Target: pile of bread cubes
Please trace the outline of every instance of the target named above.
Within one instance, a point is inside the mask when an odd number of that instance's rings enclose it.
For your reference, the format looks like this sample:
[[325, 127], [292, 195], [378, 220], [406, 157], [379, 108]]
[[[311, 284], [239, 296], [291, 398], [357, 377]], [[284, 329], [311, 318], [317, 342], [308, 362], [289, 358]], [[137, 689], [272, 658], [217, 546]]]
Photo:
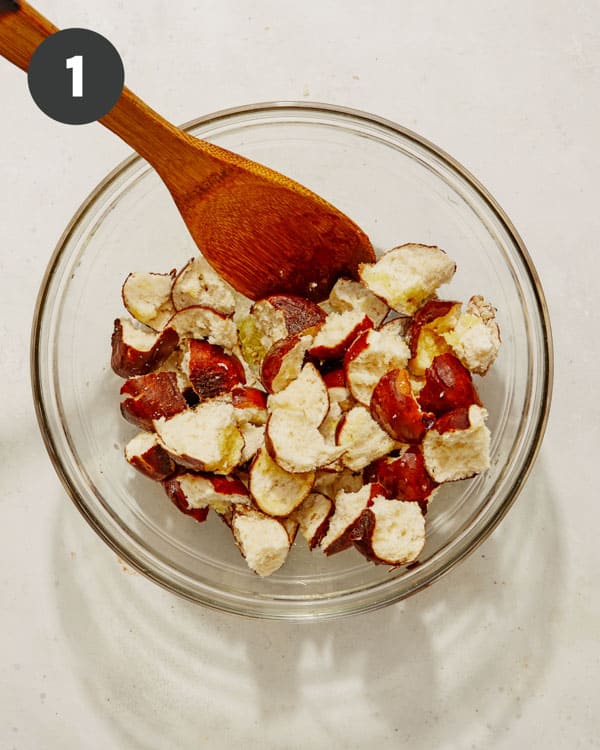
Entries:
[[278, 293], [252, 303], [224, 282], [200, 255], [192, 259], [177, 273], [130, 273], [122, 288], [122, 300], [131, 317], [114, 321], [111, 368], [125, 380], [121, 388], [121, 415], [140, 430], [125, 447], [126, 461], [147, 477], [160, 483], [177, 509], [202, 522], [212, 508], [225, 522], [248, 566], [260, 576], [269, 576], [282, 566], [299, 530], [311, 549], [319, 547], [327, 556], [354, 547], [370, 561], [394, 567], [416, 561], [424, 545], [426, 508], [443, 483], [473, 477], [489, 468], [490, 432], [472, 375], [484, 376], [498, 353], [501, 341], [494, 308], [481, 295], [474, 296], [466, 303], [438, 298], [437, 289], [451, 280], [457, 266], [439, 247], [410, 243], [388, 250], [376, 263], [360, 265], [358, 281], [340, 277], [326, 300], [319, 304], [299, 296]]

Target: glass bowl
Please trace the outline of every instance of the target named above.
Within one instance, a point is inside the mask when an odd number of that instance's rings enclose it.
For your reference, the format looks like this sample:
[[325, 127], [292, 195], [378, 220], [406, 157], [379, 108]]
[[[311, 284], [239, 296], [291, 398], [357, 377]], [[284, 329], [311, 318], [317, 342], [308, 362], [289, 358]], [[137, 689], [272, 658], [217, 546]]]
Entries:
[[503, 343], [499, 358], [486, 378], [476, 378], [492, 430], [491, 469], [482, 476], [443, 487], [432, 503], [427, 518], [427, 543], [416, 564], [395, 570], [369, 564], [354, 549], [328, 558], [319, 551], [309, 552], [302, 538], [297, 540], [284, 567], [271, 577], [262, 580], [248, 569], [225, 526], [214, 514], [202, 525], [176, 510], [158, 485], [136, 473], [123, 459], [123, 445], [136, 431], [119, 414], [119, 379], [109, 367], [112, 320], [124, 313], [120, 295], [122, 281], [132, 270], [163, 271], [182, 266], [197, 251], [165, 187], [147, 163], [135, 155], [116, 168], [84, 202], [62, 237], [48, 267], [39, 296], [32, 337], [33, 390], [40, 427], [54, 466], [73, 501], [97, 533], [125, 560], [160, 585], [204, 605], [247, 616], [300, 620], [331, 617], [374, 609], [402, 599], [439, 579], [486, 538], [506, 513], [522, 487], [540, 445], [548, 414], [552, 375], [551, 337], [546, 305], [536, 272], [520, 237], [496, 202], [459, 163], [419, 136], [391, 122], [360, 112], [319, 104], [277, 102], [236, 108], [203, 117], [187, 125], [188, 132], [275, 168], [313, 189], [355, 220], [367, 232], [378, 252], [411, 241], [442, 246], [457, 263], [457, 274], [441, 295], [463, 300], [480, 292], [497, 307]]

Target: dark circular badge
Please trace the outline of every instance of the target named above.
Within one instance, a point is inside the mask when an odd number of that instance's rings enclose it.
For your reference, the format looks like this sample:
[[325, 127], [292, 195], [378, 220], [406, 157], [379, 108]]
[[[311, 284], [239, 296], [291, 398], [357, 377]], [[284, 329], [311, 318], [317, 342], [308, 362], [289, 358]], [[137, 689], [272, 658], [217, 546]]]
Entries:
[[105, 37], [89, 29], [74, 28], [58, 31], [39, 45], [32, 56], [28, 71], [28, 84], [31, 95], [38, 106], [44, 113], [53, 119], [66, 124], [86, 124], [101, 118], [113, 108], [120, 96], [124, 85], [124, 68], [119, 54], [115, 48]]

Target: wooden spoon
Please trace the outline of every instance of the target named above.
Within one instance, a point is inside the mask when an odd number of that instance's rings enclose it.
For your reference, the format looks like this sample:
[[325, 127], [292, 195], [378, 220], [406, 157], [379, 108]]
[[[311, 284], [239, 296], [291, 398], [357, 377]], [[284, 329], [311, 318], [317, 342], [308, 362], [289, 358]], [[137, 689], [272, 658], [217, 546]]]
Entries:
[[[269, 168], [190, 135], [172, 125], [126, 88], [113, 109], [99, 121], [125, 141], [153, 166], [169, 190], [194, 240], [210, 264], [235, 288], [254, 299], [276, 292], [296, 293], [317, 300], [324, 299], [339, 275], [356, 277], [358, 262], [373, 262], [374, 252], [368, 237], [353, 221], [323, 199], [303, 186]], [[37, 46], [57, 29], [25, 1], [0, 0], [0, 54], [25, 71]]]

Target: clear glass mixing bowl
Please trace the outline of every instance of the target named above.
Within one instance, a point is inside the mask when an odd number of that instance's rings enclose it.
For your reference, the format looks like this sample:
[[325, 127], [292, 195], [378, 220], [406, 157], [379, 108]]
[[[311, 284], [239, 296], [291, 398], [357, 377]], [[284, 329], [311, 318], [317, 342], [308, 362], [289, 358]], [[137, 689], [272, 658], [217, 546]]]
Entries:
[[166, 588], [205, 605], [248, 616], [298, 620], [332, 617], [376, 608], [400, 600], [439, 579], [487, 537], [508, 510], [523, 485], [540, 444], [548, 414], [552, 375], [551, 335], [547, 311], [538, 277], [522, 241], [497, 203], [460, 164], [421, 137], [393, 123], [365, 113], [323, 105], [300, 103], [271, 103], [243, 107], [202, 117], [186, 126], [191, 133], [266, 164], [307, 185], [354, 219], [369, 235], [378, 252], [408, 241], [440, 245], [457, 261], [458, 273], [442, 294], [458, 300], [480, 292], [496, 305], [504, 344], [493, 370], [477, 383], [490, 415], [493, 463], [487, 474], [442, 488], [427, 515], [427, 544], [416, 565], [394, 570], [369, 564], [353, 549], [327, 559], [320, 551], [310, 553], [300, 538], [283, 569], [263, 580], [247, 569], [226, 528], [214, 515], [203, 525], [179, 513], [157, 485], [137, 474], [123, 459], [123, 445], [135, 431], [118, 413], [120, 379], [109, 369], [110, 337], [114, 318], [123, 314], [120, 292], [123, 279], [133, 270], [165, 271], [182, 265], [197, 252], [164, 186], [148, 164], [134, 155], [114, 170], [86, 200], [63, 235], [49, 265], [39, 296], [32, 337], [33, 390], [40, 425], [52, 461], [71, 498], [94, 529], [123, 559]]

